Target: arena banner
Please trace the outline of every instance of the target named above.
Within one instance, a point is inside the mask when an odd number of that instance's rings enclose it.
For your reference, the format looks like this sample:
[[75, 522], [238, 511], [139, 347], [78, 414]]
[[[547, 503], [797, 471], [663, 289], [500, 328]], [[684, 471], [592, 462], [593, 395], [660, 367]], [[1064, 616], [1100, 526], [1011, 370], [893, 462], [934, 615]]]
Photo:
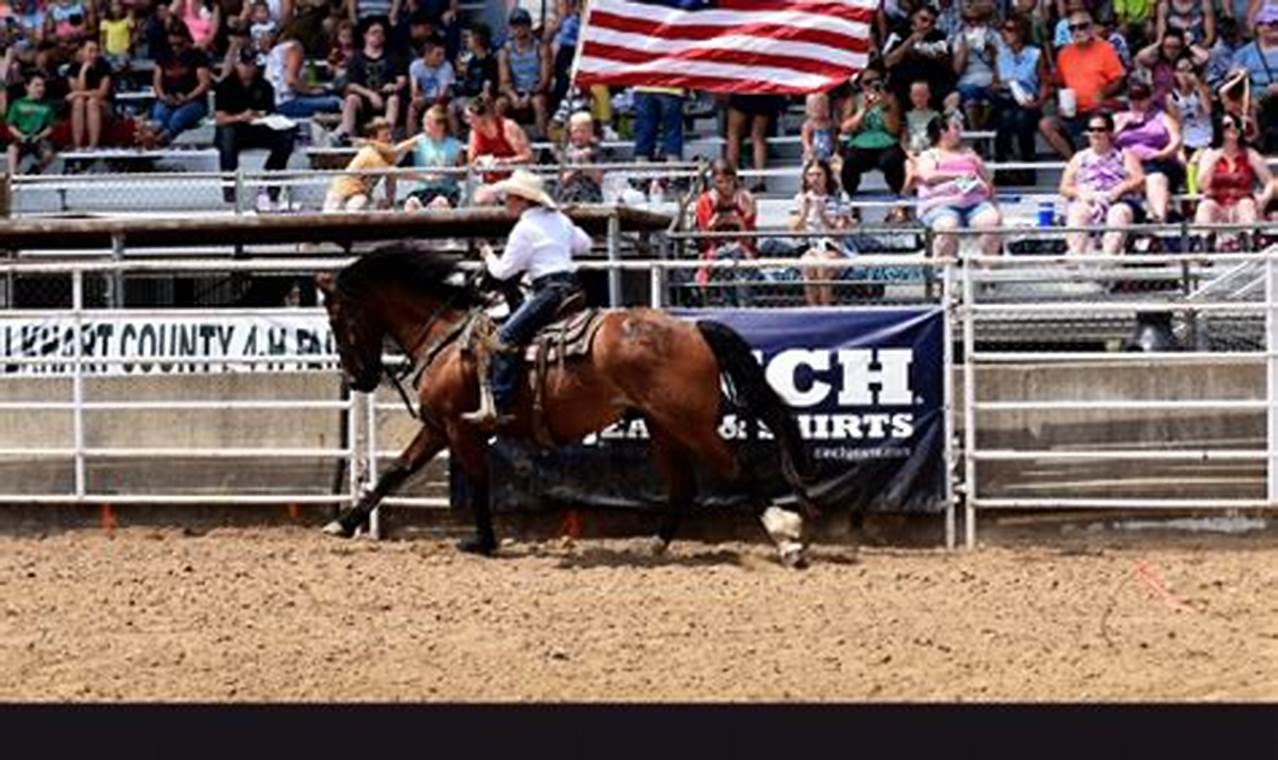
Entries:
[[[877, 511], [926, 512], [944, 510], [944, 388], [943, 315], [940, 309], [819, 310], [815, 309], [678, 311], [679, 317], [717, 320], [737, 329], [751, 345], [771, 384], [792, 407], [815, 468], [817, 487], [835, 503]], [[652, 462], [643, 420], [625, 421], [576, 444], [553, 452], [499, 439], [490, 454], [493, 477], [492, 502], [495, 509], [533, 510], [569, 505], [655, 510], [664, 506], [664, 486]], [[732, 443], [745, 473], [744, 485], [718, 482], [706, 469], [698, 470], [698, 507], [748, 508], [760, 498], [775, 499], [787, 494], [774, 445], [756, 423], [747, 425], [726, 400], [719, 434]], [[455, 504], [465, 497], [463, 484], [454, 476]]]
[[[216, 360], [260, 357], [335, 356], [336, 348], [325, 314], [280, 315], [224, 316], [201, 315], [153, 317], [128, 316], [86, 319], [83, 325], [82, 354], [85, 359], [84, 374], [97, 376], [189, 373], [282, 371], [322, 367], [336, 369], [336, 361], [289, 361], [258, 363], [254, 365], [221, 363]], [[38, 364], [5, 362], [8, 357], [73, 358], [75, 351], [76, 325], [72, 319], [63, 317], [47, 319], [0, 319], [0, 377], [71, 376], [73, 363]], [[131, 361], [109, 362], [94, 360], [126, 359]]]

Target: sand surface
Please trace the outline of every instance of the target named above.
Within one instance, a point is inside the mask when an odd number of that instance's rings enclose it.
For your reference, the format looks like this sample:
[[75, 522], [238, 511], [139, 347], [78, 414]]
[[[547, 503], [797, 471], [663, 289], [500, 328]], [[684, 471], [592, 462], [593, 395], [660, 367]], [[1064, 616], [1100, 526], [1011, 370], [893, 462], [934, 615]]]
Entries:
[[138, 527], [0, 536], [0, 700], [324, 701], [371, 700], [871, 700], [875, 701], [1098, 700], [1275, 700], [1278, 692], [1278, 540], [1210, 535], [1113, 543], [1095, 539], [986, 546], [975, 552], [817, 545], [807, 571], [784, 570], [764, 543], [681, 541], [660, 559], [643, 556], [629, 539], [514, 541], [494, 561], [462, 554], [441, 540], [340, 541], [307, 527], [221, 527], [197, 535], [183, 529]]

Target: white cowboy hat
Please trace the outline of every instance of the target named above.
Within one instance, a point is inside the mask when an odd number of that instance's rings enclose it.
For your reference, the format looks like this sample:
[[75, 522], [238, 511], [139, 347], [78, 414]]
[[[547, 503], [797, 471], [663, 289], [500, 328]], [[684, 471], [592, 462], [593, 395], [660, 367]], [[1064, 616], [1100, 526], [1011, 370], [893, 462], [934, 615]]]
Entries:
[[511, 194], [525, 199], [545, 207], [553, 209], [557, 207], [554, 201], [544, 188], [544, 183], [540, 177], [522, 169], [516, 169], [509, 178], [496, 183], [492, 188], [494, 192]]

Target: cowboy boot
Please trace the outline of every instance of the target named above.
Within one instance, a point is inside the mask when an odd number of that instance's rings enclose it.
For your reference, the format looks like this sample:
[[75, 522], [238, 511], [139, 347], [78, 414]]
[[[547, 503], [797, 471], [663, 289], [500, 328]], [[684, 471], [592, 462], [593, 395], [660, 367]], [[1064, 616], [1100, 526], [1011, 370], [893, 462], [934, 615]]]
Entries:
[[511, 376], [518, 372], [521, 359], [517, 350], [512, 350], [504, 347], [493, 352], [488, 358], [489, 371], [480, 377], [487, 377], [487, 382], [481, 381], [480, 408], [473, 412], [464, 413], [462, 418], [483, 429], [495, 430], [514, 422], [515, 416], [509, 411], [513, 407], [512, 398], [515, 384]]

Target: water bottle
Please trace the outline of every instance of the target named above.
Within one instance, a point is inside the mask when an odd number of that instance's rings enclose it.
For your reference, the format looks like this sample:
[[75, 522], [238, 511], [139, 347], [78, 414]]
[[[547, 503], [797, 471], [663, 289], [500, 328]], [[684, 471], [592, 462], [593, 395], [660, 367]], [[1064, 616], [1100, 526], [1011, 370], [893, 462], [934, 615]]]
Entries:
[[649, 188], [649, 202], [654, 205], [660, 204], [664, 202], [664, 189], [662, 184], [659, 179], [653, 179]]
[[1055, 209], [1055, 204], [1051, 201], [1042, 201], [1039, 205], [1037, 215], [1037, 223], [1038, 227], [1050, 227], [1054, 225]]

